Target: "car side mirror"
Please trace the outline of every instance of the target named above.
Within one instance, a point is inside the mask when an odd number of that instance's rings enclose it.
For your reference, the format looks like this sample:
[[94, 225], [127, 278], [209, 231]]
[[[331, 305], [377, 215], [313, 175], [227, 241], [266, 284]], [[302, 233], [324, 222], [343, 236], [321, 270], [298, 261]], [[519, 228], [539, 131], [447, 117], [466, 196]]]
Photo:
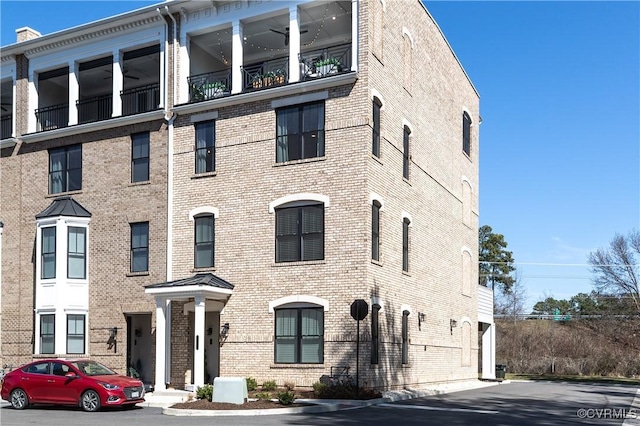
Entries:
[[72, 372], [67, 372], [65, 375], [66, 378], [74, 379], [79, 377], [76, 373]]

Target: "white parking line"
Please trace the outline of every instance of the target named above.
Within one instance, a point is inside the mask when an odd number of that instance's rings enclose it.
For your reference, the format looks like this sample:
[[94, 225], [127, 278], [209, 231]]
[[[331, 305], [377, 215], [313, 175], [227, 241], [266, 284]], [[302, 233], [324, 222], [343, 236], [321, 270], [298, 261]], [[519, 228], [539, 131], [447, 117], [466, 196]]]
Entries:
[[375, 405], [379, 407], [381, 406], [384, 407], [396, 408], [417, 409], [424, 410], [439, 411], [462, 412], [468, 413], [489, 414], [498, 414], [500, 411], [488, 410], [467, 409], [459, 408], [454, 408], [434, 407], [413, 405], [391, 404], [385, 404], [379, 404]]

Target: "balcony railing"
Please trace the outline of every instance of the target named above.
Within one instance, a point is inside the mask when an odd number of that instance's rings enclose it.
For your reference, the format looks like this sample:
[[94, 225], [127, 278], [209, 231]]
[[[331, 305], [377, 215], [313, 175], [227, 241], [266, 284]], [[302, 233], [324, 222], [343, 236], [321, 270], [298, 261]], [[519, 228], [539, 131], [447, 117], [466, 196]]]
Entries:
[[79, 124], [99, 121], [111, 118], [112, 114], [112, 94], [108, 94], [77, 101], [77, 108], [79, 116], [78, 120]]
[[277, 85], [281, 85], [288, 82], [288, 70], [289, 66], [288, 57], [282, 57], [263, 62], [242, 67], [243, 83], [243, 91], [258, 90]]
[[220, 71], [196, 75], [188, 77], [188, 82], [190, 90], [190, 103], [203, 101], [228, 95], [231, 93], [231, 69]]
[[122, 115], [132, 115], [152, 111], [159, 108], [160, 100], [160, 87], [158, 83], [125, 90], [121, 91], [122, 107]]
[[10, 138], [12, 135], [12, 115], [10, 114], [8, 115], [2, 116], [0, 119], [0, 138], [1, 140]]
[[319, 50], [309, 51], [300, 54], [301, 72], [301, 79], [305, 80], [319, 78], [338, 73], [351, 71], [351, 44], [344, 44]]
[[37, 120], [37, 131], [45, 131], [68, 127], [69, 115], [69, 111], [68, 104], [60, 104], [36, 109], [35, 112]]

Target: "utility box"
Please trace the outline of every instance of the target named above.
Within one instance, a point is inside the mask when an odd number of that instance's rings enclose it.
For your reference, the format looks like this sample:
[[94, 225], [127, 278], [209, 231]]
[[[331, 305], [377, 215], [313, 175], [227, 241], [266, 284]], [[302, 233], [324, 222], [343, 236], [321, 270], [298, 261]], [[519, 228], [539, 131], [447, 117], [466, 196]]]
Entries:
[[244, 404], [248, 398], [248, 393], [246, 381], [246, 378], [242, 377], [216, 377], [213, 384], [214, 388], [212, 398], [212, 402], [222, 402], [238, 404]]

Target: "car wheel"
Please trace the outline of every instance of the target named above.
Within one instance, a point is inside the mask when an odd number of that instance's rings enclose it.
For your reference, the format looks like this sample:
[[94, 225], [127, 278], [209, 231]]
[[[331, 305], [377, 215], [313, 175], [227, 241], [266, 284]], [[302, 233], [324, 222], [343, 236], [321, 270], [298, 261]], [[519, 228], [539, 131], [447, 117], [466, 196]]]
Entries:
[[97, 392], [93, 390], [87, 390], [82, 394], [81, 399], [81, 406], [83, 410], [89, 412], [93, 412], [97, 411], [100, 407], [100, 398]]
[[13, 408], [18, 409], [24, 409], [28, 407], [29, 403], [27, 395], [25, 391], [19, 388], [12, 390], [10, 397], [10, 401]]

